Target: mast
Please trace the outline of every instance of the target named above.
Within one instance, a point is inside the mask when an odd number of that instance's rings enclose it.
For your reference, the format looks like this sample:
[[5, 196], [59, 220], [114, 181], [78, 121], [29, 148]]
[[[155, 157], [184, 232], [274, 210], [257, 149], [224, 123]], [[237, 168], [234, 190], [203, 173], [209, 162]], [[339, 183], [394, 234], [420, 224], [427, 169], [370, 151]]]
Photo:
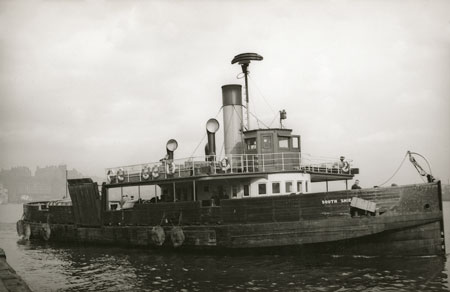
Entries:
[[246, 112], [247, 130], [250, 130], [250, 120], [249, 99], [248, 79], [248, 75], [249, 71], [247, 70], [249, 65], [252, 60], [255, 61], [259, 61], [263, 60], [263, 57], [255, 53], [244, 53], [242, 54], [236, 55], [231, 62], [231, 64], [233, 64], [237, 63], [241, 65], [242, 71], [244, 74], [245, 82], [246, 104]]

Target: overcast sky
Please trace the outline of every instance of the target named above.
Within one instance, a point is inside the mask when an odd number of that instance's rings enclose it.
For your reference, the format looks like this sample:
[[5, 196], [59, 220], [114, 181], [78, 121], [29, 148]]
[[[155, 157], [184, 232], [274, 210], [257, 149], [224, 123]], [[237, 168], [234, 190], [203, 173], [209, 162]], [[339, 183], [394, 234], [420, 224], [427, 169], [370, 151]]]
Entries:
[[[218, 114], [221, 104], [221, 85], [243, 82], [236, 78], [241, 68], [229, 63], [236, 54], [255, 51], [264, 57], [264, 61], [251, 63], [250, 93], [252, 110], [264, 123], [271, 124], [278, 110], [286, 109], [288, 118], [285, 125], [301, 135], [303, 152], [314, 156], [337, 157], [344, 154], [359, 167], [361, 184], [366, 187], [379, 184], [391, 176], [408, 150], [419, 152], [429, 159], [434, 175], [446, 182], [450, 179], [450, 1], [118, 1], [2, 1], [0, 9], [0, 167], [26, 166], [30, 167], [65, 164], [86, 174], [103, 176], [106, 167], [157, 161], [165, 154], [165, 142], [172, 137], [178, 140], [179, 148], [175, 154], [178, 158], [191, 155], [204, 135], [204, 122]], [[422, 181], [407, 161], [393, 181], [397, 183], [414, 183]], [[196, 154], [202, 155], [203, 143]]]

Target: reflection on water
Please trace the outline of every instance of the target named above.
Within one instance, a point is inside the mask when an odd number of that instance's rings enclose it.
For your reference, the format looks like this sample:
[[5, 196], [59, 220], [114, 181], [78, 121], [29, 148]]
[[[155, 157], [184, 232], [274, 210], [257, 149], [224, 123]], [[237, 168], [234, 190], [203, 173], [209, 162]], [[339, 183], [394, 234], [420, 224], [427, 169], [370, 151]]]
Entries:
[[[413, 257], [391, 258], [335, 256], [315, 256], [308, 257], [288, 254], [270, 255], [236, 255], [230, 256], [193, 253], [172, 253], [149, 250], [90, 246], [81, 246], [54, 244], [34, 244], [18, 245], [15, 224], [3, 223], [0, 227], [0, 247], [5, 249], [9, 262], [35, 291], [164, 291], [338, 291], [448, 291], [450, 287], [448, 278], [450, 269], [448, 257]], [[446, 203], [446, 209], [450, 211], [450, 204]]]

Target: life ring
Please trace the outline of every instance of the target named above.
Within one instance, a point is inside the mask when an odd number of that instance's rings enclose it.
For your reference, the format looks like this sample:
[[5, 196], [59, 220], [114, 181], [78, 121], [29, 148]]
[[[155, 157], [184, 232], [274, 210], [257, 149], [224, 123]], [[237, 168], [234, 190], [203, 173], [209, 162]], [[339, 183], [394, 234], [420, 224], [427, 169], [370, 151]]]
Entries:
[[159, 176], [159, 167], [156, 165], [154, 165], [152, 169], [152, 177], [154, 178], [158, 178]]
[[224, 157], [221, 161], [221, 169], [226, 172], [226, 171], [230, 169], [231, 167], [229, 160], [226, 156], [225, 159]]
[[47, 223], [45, 223], [41, 225], [41, 228], [40, 233], [42, 237], [45, 241], [48, 241], [50, 239], [51, 233], [51, 229], [49, 224]]
[[343, 168], [342, 166], [342, 171], [346, 173], [348, 173], [350, 169], [350, 166], [348, 162], [346, 161], [343, 162], [344, 164]]
[[181, 227], [177, 226], [174, 226], [171, 231], [170, 235], [172, 243], [175, 248], [178, 247], [182, 245], [185, 239], [185, 236], [183, 231]]
[[160, 226], [154, 226], [151, 231], [151, 240], [153, 244], [157, 246], [161, 246], [164, 243], [165, 239], [165, 234], [164, 229]]
[[19, 236], [23, 236], [25, 234], [24, 229], [24, 224], [23, 220], [18, 220], [16, 224], [16, 226], [17, 232]]
[[176, 169], [176, 166], [174, 162], [167, 162], [166, 165], [166, 173], [171, 175], [175, 173]]
[[117, 179], [119, 182], [123, 182], [125, 179], [125, 173], [123, 169], [124, 168], [120, 168], [117, 172]]
[[108, 183], [111, 183], [113, 179], [113, 177], [115, 174], [113, 170], [111, 168], [109, 171], [108, 169], [107, 175], [107, 179]]
[[144, 180], [148, 180], [150, 178], [150, 174], [151, 172], [148, 166], [146, 166], [142, 169], [141, 174], [141, 175]]

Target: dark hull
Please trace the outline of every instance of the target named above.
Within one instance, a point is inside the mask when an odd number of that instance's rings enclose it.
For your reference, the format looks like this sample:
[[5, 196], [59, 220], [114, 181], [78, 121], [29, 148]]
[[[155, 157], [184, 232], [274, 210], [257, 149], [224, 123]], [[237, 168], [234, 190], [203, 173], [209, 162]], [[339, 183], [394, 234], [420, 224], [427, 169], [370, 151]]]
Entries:
[[[171, 235], [174, 226], [181, 227], [185, 238], [180, 248], [192, 248], [224, 250], [290, 247], [300, 247], [304, 250], [324, 253], [372, 255], [432, 255], [445, 253], [444, 242], [441, 192], [439, 183], [393, 188], [324, 193], [258, 199], [224, 200], [221, 207], [193, 207], [191, 202], [165, 204], [141, 206], [131, 210], [104, 212], [101, 226], [83, 226], [74, 223], [70, 212], [60, 212], [64, 209], [50, 209], [46, 212], [25, 210], [25, 222], [31, 226], [31, 239], [41, 239], [43, 222], [48, 222], [51, 230], [50, 241], [88, 243], [161, 248], [174, 248]], [[376, 202], [379, 207], [377, 213], [352, 216], [348, 198], [355, 196]], [[166, 237], [162, 246], [158, 246], [152, 238], [153, 226], [162, 226]]]
[[[298, 246], [308, 250], [320, 253], [368, 255], [419, 255], [444, 254], [441, 222], [430, 219], [411, 221], [407, 223], [413, 226], [373, 233], [369, 232], [363, 232], [358, 228], [349, 228], [344, 231], [329, 231], [305, 232], [301, 230], [292, 231], [290, 224], [284, 223], [276, 232], [271, 229], [254, 224], [241, 228], [234, 226], [221, 226], [217, 227], [203, 226], [194, 227], [190, 226], [182, 227], [186, 238], [181, 248], [242, 249], [248, 249]], [[122, 227], [116, 226], [112, 227], [90, 228], [77, 227], [73, 225], [51, 224], [51, 241], [57, 242], [84, 243], [129, 246], [151, 248], [172, 248], [170, 236], [171, 227], [165, 228], [166, 234], [166, 241], [161, 247], [157, 246], [152, 242], [151, 235], [152, 227], [136, 227], [126, 226]], [[41, 239], [41, 223], [30, 223], [32, 234], [31, 239]], [[257, 233], [241, 235], [250, 228], [263, 230], [270, 233], [263, 234]], [[218, 234], [225, 234], [229, 236], [216, 238]], [[323, 242], [326, 237], [331, 241]], [[354, 237], [358, 234], [369, 234], [360, 236]], [[236, 229], [240, 232], [233, 233]]]

